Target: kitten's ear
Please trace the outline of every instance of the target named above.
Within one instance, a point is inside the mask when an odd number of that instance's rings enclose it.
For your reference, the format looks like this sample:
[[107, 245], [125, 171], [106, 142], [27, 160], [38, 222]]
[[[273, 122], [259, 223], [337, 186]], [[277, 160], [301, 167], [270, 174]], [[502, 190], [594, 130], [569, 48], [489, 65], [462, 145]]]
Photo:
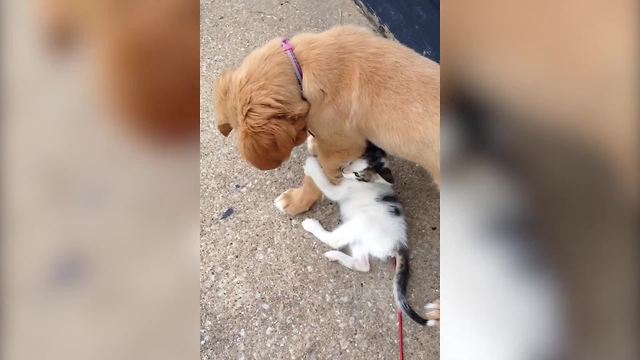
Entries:
[[394, 179], [392, 175], [391, 170], [387, 167], [382, 167], [376, 171], [385, 181], [391, 184], [394, 184]]

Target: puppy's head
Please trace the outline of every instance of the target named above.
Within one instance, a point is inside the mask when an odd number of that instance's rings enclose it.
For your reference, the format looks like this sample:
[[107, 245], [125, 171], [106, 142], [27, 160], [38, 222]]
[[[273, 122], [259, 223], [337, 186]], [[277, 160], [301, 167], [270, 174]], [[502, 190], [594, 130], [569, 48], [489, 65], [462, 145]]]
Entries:
[[214, 106], [219, 130], [226, 137], [234, 130], [236, 137], [236, 144], [242, 156], [255, 167], [262, 170], [275, 169], [288, 159], [293, 148], [303, 143], [307, 138], [306, 117], [309, 107], [308, 103], [304, 100], [287, 57], [280, 48], [278, 39], [249, 55], [238, 69], [225, 72], [216, 83]]

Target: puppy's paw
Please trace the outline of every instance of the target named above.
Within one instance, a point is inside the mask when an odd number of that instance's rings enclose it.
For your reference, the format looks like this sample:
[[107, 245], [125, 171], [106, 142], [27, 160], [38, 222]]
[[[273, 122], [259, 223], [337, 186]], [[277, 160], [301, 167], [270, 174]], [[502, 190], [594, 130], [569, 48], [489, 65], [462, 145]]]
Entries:
[[427, 311], [427, 321], [428, 319], [427, 325], [430, 326], [438, 326], [439, 328], [440, 318], [440, 300], [437, 300], [432, 303], [426, 304], [425, 308]]
[[324, 253], [324, 256], [331, 261], [338, 261], [338, 260], [342, 254], [340, 251], [335, 250], [331, 250]]
[[306, 218], [302, 223], [302, 227], [307, 231], [312, 233], [318, 229], [321, 228], [321, 224], [316, 219]]
[[289, 189], [277, 197], [274, 201], [275, 207], [280, 211], [290, 216], [294, 216], [304, 212], [308, 211], [318, 198], [308, 197], [310, 196], [304, 196], [304, 192], [301, 187], [296, 189]]
[[312, 177], [317, 174], [322, 173], [322, 169], [316, 157], [308, 157], [305, 162], [304, 169], [305, 176], [306, 175]]
[[291, 190], [287, 190], [289, 191], [283, 193], [277, 197], [274, 201], [274, 204], [277, 209], [281, 212], [286, 213], [286, 208], [288, 204], [287, 201], [287, 193]]

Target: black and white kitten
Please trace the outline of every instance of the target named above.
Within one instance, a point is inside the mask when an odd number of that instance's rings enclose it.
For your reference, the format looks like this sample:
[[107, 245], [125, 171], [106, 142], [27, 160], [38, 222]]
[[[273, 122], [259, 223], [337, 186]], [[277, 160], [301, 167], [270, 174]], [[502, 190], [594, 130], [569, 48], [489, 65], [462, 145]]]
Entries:
[[[305, 219], [302, 224], [303, 228], [334, 249], [325, 253], [326, 257], [354, 270], [366, 272], [370, 270], [369, 255], [381, 259], [396, 257], [396, 271], [394, 279], [394, 296], [397, 307], [413, 320], [422, 325], [427, 324], [427, 320], [418, 315], [407, 302], [406, 291], [409, 274], [409, 265], [405, 218], [400, 205], [392, 187], [393, 180], [384, 151], [369, 142], [363, 157], [349, 164], [343, 171], [344, 178], [339, 185], [334, 185], [328, 180], [316, 158], [312, 157], [307, 158], [304, 168], [305, 174], [310, 176], [326, 197], [339, 204], [342, 222], [335, 230], [328, 233], [316, 219]], [[349, 246], [351, 256], [336, 250]]]

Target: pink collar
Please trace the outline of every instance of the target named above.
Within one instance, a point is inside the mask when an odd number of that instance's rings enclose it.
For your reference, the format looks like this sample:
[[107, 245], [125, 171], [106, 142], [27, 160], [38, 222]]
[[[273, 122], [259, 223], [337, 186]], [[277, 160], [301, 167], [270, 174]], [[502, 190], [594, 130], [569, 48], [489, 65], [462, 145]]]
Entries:
[[[288, 56], [293, 66], [294, 71], [299, 85], [302, 93], [302, 85], [303, 75], [301, 67], [294, 53], [293, 48], [288, 39], [284, 38], [282, 41], [281, 46], [283, 50]], [[303, 97], [304, 99], [304, 94]]]

